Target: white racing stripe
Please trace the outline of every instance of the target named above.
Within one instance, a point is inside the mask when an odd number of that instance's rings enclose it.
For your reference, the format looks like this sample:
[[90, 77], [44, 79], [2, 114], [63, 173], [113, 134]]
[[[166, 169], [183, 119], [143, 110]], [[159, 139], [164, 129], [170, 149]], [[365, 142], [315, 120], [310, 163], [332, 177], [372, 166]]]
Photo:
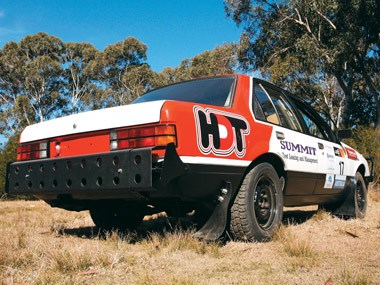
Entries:
[[85, 112], [68, 116], [47, 121], [29, 126], [25, 128], [20, 137], [20, 143], [28, 142], [56, 137], [103, 130], [144, 124], [159, 122], [161, 109], [165, 101], [156, 101], [152, 102], [149, 102], [103, 109], [94, 111]]
[[180, 156], [182, 162], [190, 164], [196, 164], [213, 165], [234, 166], [243, 167], [247, 167], [251, 162], [252, 161], [246, 160], [229, 159], [219, 158], [202, 157], [194, 156]]

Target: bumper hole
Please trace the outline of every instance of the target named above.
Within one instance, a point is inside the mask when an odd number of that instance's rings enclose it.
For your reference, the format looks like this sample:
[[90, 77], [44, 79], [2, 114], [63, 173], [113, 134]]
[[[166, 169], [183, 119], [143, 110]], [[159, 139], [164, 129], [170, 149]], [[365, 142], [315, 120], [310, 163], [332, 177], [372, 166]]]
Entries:
[[113, 179], [113, 183], [114, 185], [118, 185], [120, 182], [120, 178], [118, 177], [114, 177]]
[[97, 167], [101, 167], [102, 163], [102, 159], [101, 158], [97, 158], [96, 163]]
[[84, 187], [85, 187], [87, 183], [86, 179], [82, 178], [81, 181], [81, 186]]
[[39, 188], [42, 189], [43, 189], [45, 185], [43, 181], [42, 180], [39, 184]]
[[32, 182], [28, 182], [28, 189], [31, 189], [33, 185]]
[[99, 176], [96, 180], [96, 184], [97, 186], [101, 186], [102, 184], [102, 178], [100, 177]]
[[15, 170], [15, 174], [18, 174], [20, 170], [19, 167], [16, 167]]
[[85, 168], [87, 163], [85, 159], [82, 159], [81, 162], [81, 168]]
[[113, 159], [113, 165], [115, 166], [119, 165], [119, 157], [115, 156]]
[[141, 184], [142, 178], [140, 174], [136, 174], [134, 179], [135, 183], [139, 184], [140, 182]]
[[52, 185], [55, 189], [58, 185], [58, 181], [55, 179], [54, 178]]
[[72, 185], [72, 182], [69, 178], [66, 183], [66, 185], [69, 189]]
[[39, 170], [41, 171], [39, 172], [44, 172], [45, 170], [45, 166], [42, 164], [41, 163]]
[[140, 155], [136, 155], [134, 159], [135, 164], [138, 165], [140, 164], [142, 159]]
[[58, 168], [56, 163], [53, 163], [52, 169], [53, 171], [57, 171]]
[[30, 164], [28, 167], [28, 171], [29, 173], [33, 171], [33, 168]]
[[14, 187], [17, 191], [19, 188], [19, 184], [17, 181], [14, 185]]
[[68, 170], [72, 168], [72, 162], [71, 161], [67, 161], [67, 162], [66, 166]]

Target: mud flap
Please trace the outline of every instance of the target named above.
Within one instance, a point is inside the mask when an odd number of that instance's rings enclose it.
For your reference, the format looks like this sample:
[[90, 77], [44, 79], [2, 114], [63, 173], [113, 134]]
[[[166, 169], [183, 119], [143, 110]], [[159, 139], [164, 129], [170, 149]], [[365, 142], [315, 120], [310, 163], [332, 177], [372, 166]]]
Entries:
[[223, 234], [225, 230], [227, 225], [228, 213], [229, 206], [232, 194], [232, 190], [228, 189], [229, 191], [223, 197], [223, 201], [218, 204], [215, 208], [214, 211], [208, 220], [201, 229], [197, 231], [194, 235], [195, 238], [201, 239], [207, 241], [215, 241], [219, 239]]
[[333, 212], [333, 215], [341, 217], [354, 217], [356, 216], [355, 207], [355, 196], [356, 182], [354, 177], [347, 179], [345, 188], [348, 192], [346, 197], [342, 205], [337, 209]]
[[172, 143], [171, 143], [167, 145], [164, 159], [162, 171], [160, 179], [160, 183], [165, 186], [166, 185], [174, 179], [185, 174], [189, 171], [189, 169], [188, 165], [184, 164], [181, 160], [176, 151], [176, 146]]

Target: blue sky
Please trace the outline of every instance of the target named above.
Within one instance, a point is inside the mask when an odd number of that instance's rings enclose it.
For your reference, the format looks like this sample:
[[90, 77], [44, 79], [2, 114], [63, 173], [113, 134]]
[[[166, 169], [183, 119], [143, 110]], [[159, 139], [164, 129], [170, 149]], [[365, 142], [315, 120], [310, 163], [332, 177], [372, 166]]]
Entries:
[[227, 19], [224, 10], [223, 0], [194, 0], [190, 1], [178, 0], [144, 0], [136, 1], [128, 0], [122, 1], [78, 0], [74, 1], [42, 0], [5, 0], [0, 2], [0, 47], [10, 41], [19, 41], [27, 35], [34, 34], [41, 31], [59, 37], [65, 42], [90, 42], [101, 51], [108, 45], [113, 44], [130, 36], [135, 37], [148, 46], [148, 62], [156, 72], [168, 66], [175, 67], [185, 58], [190, 58], [206, 50], [210, 50], [226, 42], [238, 41], [241, 31], [231, 19]]

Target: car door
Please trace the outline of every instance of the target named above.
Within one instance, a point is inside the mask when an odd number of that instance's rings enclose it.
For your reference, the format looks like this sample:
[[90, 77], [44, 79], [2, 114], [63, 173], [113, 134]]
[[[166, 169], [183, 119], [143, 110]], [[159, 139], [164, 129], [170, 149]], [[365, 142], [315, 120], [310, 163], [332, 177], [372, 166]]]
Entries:
[[314, 194], [332, 194], [342, 192], [344, 188], [348, 171], [347, 164], [347, 157], [344, 149], [327, 123], [315, 111], [305, 104], [298, 102], [297, 104], [298, 110], [302, 117], [306, 125], [310, 135], [315, 137], [318, 142], [318, 158], [317, 181]]
[[[348, 173], [347, 157], [346, 152], [334, 133], [326, 122], [328, 119], [323, 119], [311, 108], [304, 104], [299, 104], [298, 109], [302, 116], [306, 124], [311, 135], [317, 136], [318, 142], [318, 146], [321, 151], [318, 154], [318, 166], [317, 183], [313, 194], [332, 194], [343, 191]], [[316, 133], [312, 132], [317, 129]]]
[[273, 86], [261, 81], [254, 81], [253, 90], [254, 96], [253, 97], [252, 108], [256, 119], [273, 126], [272, 136], [270, 140], [270, 150], [280, 156], [285, 161], [287, 174], [287, 184], [283, 195], [311, 195], [314, 191], [316, 182], [318, 167], [318, 144], [314, 139], [304, 133], [298, 118], [297, 117], [292, 106], [284, 94], [278, 89]]

